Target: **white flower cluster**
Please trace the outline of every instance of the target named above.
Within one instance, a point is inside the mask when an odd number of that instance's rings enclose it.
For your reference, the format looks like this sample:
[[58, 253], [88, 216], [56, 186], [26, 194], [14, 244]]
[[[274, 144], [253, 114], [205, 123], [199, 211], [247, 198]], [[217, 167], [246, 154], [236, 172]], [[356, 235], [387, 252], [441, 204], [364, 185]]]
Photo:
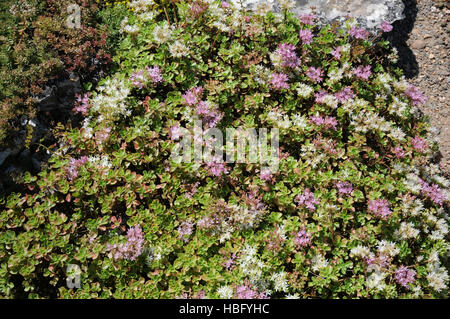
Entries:
[[132, 113], [128, 108], [127, 99], [130, 94], [130, 88], [124, 80], [120, 80], [114, 77], [115, 78], [109, 78], [102, 86], [98, 87], [98, 94], [94, 96], [91, 100], [91, 110], [98, 113], [102, 114], [105, 118], [121, 116], [128, 116]]
[[136, 13], [145, 12], [152, 8], [155, 4], [156, 3], [152, 0], [135, 0], [131, 2], [130, 3], [129, 5]]
[[140, 28], [136, 25], [130, 25], [127, 17], [126, 17], [122, 20], [121, 25], [120, 33], [127, 33], [133, 36], [135, 36], [140, 32]]
[[426, 277], [429, 285], [436, 291], [439, 292], [447, 288], [447, 284], [449, 280], [449, 276], [447, 271], [446, 268], [440, 266], [439, 258], [437, 258], [437, 261], [429, 263], [428, 266], [428, 273]]
[[400, 224], [400, 228], [395, 231], [394, 236], [406, 240], [411, 239], [415, 239], [419, 236], [420, 232], [419, 230], [415, 228], [413, 223], [409, 222], [403, 222]]
[[289, 287], [288, 282], [286, 278], [286, 273], [283, 271], [282, 271], [278, 273], [274, 273], [270, 278], [274, 285], [274, 290], [277, 292], [287, 292]]
[[380, 240], [382, 241], [379, 241], [377, 246], [377, 250], [380, 255], [382, 255], [390, 257], [394, 257], [400, 253], [400, 250], [397, 248], [395, 243], [388, 241], [384, 240]]
[[387, 273], [379, 270], [377, 270], [370, 274], [370, 275], [367, 279], [366, 283], [368, 288], [371, 289], [375, 289], [379, 291], [383, 291], [386, 287], [386, 283], [385, 280], [387, 276]]
[[314, 92], [314, 88], [310, 86], [303, 83], [298, 83], [300, 84], [297, 84], [296, 90], [299, 96], [306, 99], [310, 97]]
[[178, 40], [169, 46], [169, 50], [172, 56], [178, 58], [179, 58], [190, 55], [189, 54], [189, 48], [180, 41]]
[[321, 254], [316, 254], [311, 260], [311, 269], [314, 271], [318, 271], [328, 266], [328, 260], [324, 258], [325, 257]]
[[217, 291], [218, 294], [220, 298], [225, 299], [231, 299], [233, 296], [233, 289], [231, 287], [224, 285], [226, 286], [219, 287]]
[[154, 41], [158, 44], [162, 44], [166, 43], [172, 39], [172, 29], [166, 21], [162, 26], [156, 26], [153, 31], [153, 37]]
[[263, 269], [267, 266], [258, 258], [256, 248], [247, 244], [242, 251], [239, 261], [240, 268], [245, 275], [249, 278], [250, 282], [253, 284], [261, 282], [263, 274]]
[[112, 166], [112, 164], [108, 156], [106, 155], [100, 155], [102, 156], [97, 155], [95, 156], [89, 156], [88, 159], [91, 164], [104, 168], [111, 168]]
[[282, 113], [277, 111], [270, 111], [267, 116], [269, 123], [281, 129], [289, 129], [291, 126], [291, 122], [288, 115]]
[[351, 257], [356, 257], [363, 258], [368, 256], [371, 255], [370, 249], [368, 247], [360, 245], [357, 246], [351, 249], [350, 254]]

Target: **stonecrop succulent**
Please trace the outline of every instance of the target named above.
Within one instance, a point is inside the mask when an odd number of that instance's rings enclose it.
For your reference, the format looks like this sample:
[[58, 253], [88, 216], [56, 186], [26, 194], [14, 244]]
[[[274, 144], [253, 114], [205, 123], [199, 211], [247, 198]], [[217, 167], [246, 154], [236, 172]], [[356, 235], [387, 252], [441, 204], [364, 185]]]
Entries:
[[[417, 298], [447, 296], [448, 272], [448, 181], [443, 176], [437, 163], [435, 133], [418, 108], [426, 101], [421, 92], [410, 85], [388, 58], [390, 51], [387, 41], [374, 41], [350, 19], [342, 25], [318, 26], [314, 14], [297, 17], [288, 11], [288, 1], [283, 1], [283, 13], [272, 12], [265, 3], [250, 12], [224, 1], [199, 0], [174, 2], [162, 11], [153, 6], [153, 0], [136, 0], [121, 28], [122, 40], [114, 58], [115, 70], [80, 100], [77, 109], [85, 118], [81, 128], [67, 129], [61, 136], [61, 145], [38, 176], [26, 175], [28, 192], [5, 197], [0, 217], [0, 293], [5, 296], [90, 298]], [[174, 162], [170, 156], [173, 148], [197, 119], [207, 128], [277, 128], [279, 132], [279, 169], [273, 172], [253, 163], [200, 162]], [[78, 264], [81, 270], [81, 289], [66, 288], [66, 270], [68, 264]], [[205, 148], [212, 141], [199, 137]], [[392, 29], [384, 22], [379, 32]]]

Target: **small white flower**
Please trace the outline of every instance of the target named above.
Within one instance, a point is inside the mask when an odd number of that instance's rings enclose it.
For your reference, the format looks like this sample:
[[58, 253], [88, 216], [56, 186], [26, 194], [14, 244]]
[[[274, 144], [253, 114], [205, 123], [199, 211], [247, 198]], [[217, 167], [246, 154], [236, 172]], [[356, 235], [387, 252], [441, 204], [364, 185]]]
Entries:
[[178, 58], [189, 55], [189, 49], [180, 41], [175, 41], [171, 46], [170, 44], [169, 50], [172, 56]]
[[328, 266], [328, 261], [320, 254], [316, 254], [311, 260], [311, 267], [313, 271], [319, 271], [319, 270]]
[[171, 41], [172, 32], [170, 28], [167, 23], [162, 26], [156, 26], [153, 31], [153, 37], [156, 43], [161, 44], [168, 42], [170, 39]]
[[220, 298], [225, 299], [231, 299], [233, 295], [233, 289], [231, 287], [227, 286], [223, 286], [219, 288], [218, 288], [217, 292], [220, 297]]

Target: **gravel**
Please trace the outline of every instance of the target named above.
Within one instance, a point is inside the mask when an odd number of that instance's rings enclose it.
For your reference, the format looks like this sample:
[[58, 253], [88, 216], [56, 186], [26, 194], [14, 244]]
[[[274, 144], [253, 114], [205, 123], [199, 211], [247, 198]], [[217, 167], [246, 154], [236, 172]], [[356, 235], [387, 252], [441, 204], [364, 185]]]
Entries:
[[450, 6], [448, 1], [436, 0], [403, 0], [405, 7], [405, 19], [395, 23], [393, 32], [389, 35], [389, 39], [399, 51], [400, 57], [400, 65], [403, 69], [410, 83], [421, 89], [428, 98], [427, 104], [421, 107], [422, 112], [430, 117], [431, 124], [438, 129], [440, 133], [438, 137], [440, 153], [442, 157], [440, 163], [445, 174], [450, 177], [450, 109], [448, 104], [450, 93], [449, 87], [450, 79], [450, 59], [449, 55], [450, 41]]

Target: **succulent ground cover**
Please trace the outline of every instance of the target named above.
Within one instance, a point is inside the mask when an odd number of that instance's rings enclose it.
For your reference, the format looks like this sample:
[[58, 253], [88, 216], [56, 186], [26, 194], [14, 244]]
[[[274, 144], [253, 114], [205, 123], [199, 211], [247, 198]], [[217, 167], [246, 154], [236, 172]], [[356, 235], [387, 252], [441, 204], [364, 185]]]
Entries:
[[[139, 0], [128, 3], [129, 10], [120, 27], [120, 38], [111, 73], [79, 98], [73, 109], [83, 121], [79, 128], [61, 128], [58, 135], [62, 144], [39, 174], [24, 176], [26, 192], [7, 195], [0, 202], [4, 207], [0, 212], [0, 293], [5, 297], [118, 298], [437, 298], [447, 297], [448, 271], [448, 184], [436, 162], [437, 145], [427, 119], [417, 109], [427, 98], [407, 82], [393, 62], [397, 58], [381, 35], [393, 28], [387, 23], [380, 24], [380, 34], [373, 37], [350, 20], [342, 24], [317, 28], [314, 15], [295, 16], [289, 12], [291, 1], [280, 1], [282, 13], [274, 13], [265, 5], [250, 13], [223, 1], [180, 1], [156, 4], [150, 0]], [[265, 169], [256, 163], [178, 162], [171, 157], [173, 149], [195, 122], [200, 120], [204, 129], [251, 128], [279, 129], [279, 169]], [[81, 288], [71, 290], [65, 286], [67, 264], [80, 265]], [[205, 148], [215, 141], [201, 137], [200, 142]], [[108, 10], [125, 10], [120, 3]]]

